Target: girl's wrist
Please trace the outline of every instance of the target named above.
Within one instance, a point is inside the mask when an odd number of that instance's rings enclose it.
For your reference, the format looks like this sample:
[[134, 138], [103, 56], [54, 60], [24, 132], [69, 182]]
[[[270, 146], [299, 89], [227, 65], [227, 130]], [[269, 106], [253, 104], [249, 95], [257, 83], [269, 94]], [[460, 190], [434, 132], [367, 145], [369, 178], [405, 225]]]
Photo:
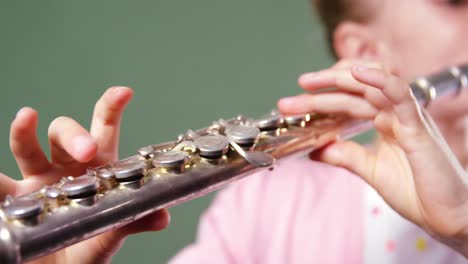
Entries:
[[463, 232], [454, 236], [449, 237], [437, 235], [431, 235], [435, 238], [441, 242], [445, 244], [459, 253], [468, 259], [468, 227], [466, 228], [465, 228]]

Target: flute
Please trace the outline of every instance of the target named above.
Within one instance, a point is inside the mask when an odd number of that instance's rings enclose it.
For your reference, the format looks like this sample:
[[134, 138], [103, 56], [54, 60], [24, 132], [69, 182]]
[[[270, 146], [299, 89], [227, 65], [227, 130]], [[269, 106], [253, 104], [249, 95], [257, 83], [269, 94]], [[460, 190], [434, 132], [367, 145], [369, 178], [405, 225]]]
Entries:
[[[77, 177], [66, 177], [52, 186], [45, 186], [38, 191], [14, 198], [8, 195], [0, 205], [0, 263], [21, 263], [53, 252], [73, 244], [127, 224], [157, 210], [177, 205], [218, 189], [233, 181], [262, 169], [274, 169], [276, 160], [293, 155], [301, 155], [323, 146], [339, 137], [346, 139], [373, 129], [370, 121], [353, 120], [343, 115], [328, 115], [319, 113], [285, 117], [274, 111], [256, 120], [241, 116], [232, 119], [215, 121], [212, 125], [195, 131], [190, 130], [173, 141], [144, 147], [138, 150], [136, 155], [95, 168], [90, 168], [85, 175]], [[410, 86], [415, 97], [425, 106], [438, 98], [457, 94], [462, 89], [468, 87], [468, 65], [454, 67], [426, 78], [417, 78]]]

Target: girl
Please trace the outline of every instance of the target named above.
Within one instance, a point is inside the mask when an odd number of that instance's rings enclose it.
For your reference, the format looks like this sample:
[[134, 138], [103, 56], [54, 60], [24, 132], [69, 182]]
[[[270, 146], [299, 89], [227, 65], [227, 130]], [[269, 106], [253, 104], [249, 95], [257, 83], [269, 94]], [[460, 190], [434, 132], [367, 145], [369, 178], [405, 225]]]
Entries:
[[[281, 161], [274, 171], [265, 171], [235, 183], [220, 193], [201, 220], [197, 241], [183, 250], [171, 263], [429, 263], [466, 262], [463, 256], [468, 256], [468, 189], [463, 166], [467, 165], [465, 116], [468, 112], [467, 93], [463, 92], [456, 98], [431, 104], [427, 113], [418, 107], [407, 84], [414, 76], [425, 75], [449, 66], [468, 61], [468, 50], [463, 49], [468, 37], [464, 32], [468, 24], [468, 5], [463, 1], [441, 0], [320, 0], [315, 2], [326, 26], [338, 63], [330, 69], [302, 75], [298, 83], [307, 91], [336, 86], [336, 92], [306, 94], [280, 100], [279, 109], [286, 114], [313, 112], [335, 113], [344, 112], [355, 118], [373, 120], [380, 138], [369, 150], [350, 142], [337, 141], [311, 156], [322, 163], [311, 161], [308, 157], [292, 158]], [[35, 164], [43, 164], [45, 168], [61, 168], [72, 163], [74, 168], [85, 162], [110, 160], [116, 157], [119, 119], [130, 92], [124, 87], [98, 101], [91, 134], [67, 117], [52, 123], [50, 137], [54, 153], [69, 153], [66, 160], [54, 159], [55, 166], [46, 161], [36, 142], [35, 131], [36, 113], [28, 109], [20, 111], [12, 126], [12, 149], [26, 180], [18, 184], [3, 177], [4, 194], [24, 191], [31, 183], [36, 186], [47, 182], [53, 178], [40, 177]], [[167, 225], [167, 215], [164, 211], [139, 222], [81, 243], [49, 256], [47, 261], [65, 262], [80, 254], [80, 262], [108, 261], [126, 235], [137, 231], [158, 229]], [[55, 174], [54, 169], [42, 171]], [[102, 101], [110, 103], [104, 108]]]

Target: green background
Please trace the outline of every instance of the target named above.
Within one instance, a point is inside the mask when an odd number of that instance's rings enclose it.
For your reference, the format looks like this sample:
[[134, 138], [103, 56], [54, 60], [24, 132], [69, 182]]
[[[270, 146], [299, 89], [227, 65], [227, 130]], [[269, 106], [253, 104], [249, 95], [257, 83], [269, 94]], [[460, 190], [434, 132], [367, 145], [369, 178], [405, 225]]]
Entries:
[[[71, 116], [87, 127], [95, 101], [106, 88], [113, 85], [125, 85], [135, 88], [135, 96], [124, 116], [121, 138], [121, 157], [132, 155], [139, 147], [172, 139], [188, 129], [202, 127], [221, 117], [231, 117], [240, 114], [258, 116], [274, 108], [279, 97], [301, 93], [295, 81], [300, 73], [323, 68], [333, 63], [327, 51], [320, 27], [306, 0], [296, 1], [272, 0], [183, 0], [131, 1], [116, 0], [84, 1], [21, 1], [3, 1], [0, 5], [0, 169], [6, 174], [18, 179], [19, 173], [8, 146], [9, 125], [15, 114], [23, 106], [31, 106], [40, 112], [39, 133], [42, 145], [47, 149], [47, 126], [54, 118], [62, 115]], [[131, 236], [112, 262], [127, 263], [135, 260], [141, 263], [164, 263], [184, 246], [193, 241], [200, 212], [208, 206], [212, 194], [172, 209], [172, 224], [166, 231]]]

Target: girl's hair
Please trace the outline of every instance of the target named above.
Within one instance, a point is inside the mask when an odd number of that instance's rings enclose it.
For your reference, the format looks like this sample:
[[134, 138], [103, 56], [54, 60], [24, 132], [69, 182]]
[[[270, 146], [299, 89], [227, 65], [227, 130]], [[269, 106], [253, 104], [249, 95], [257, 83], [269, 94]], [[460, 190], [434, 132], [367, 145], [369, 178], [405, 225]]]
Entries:
[[367, 3], [363, 3], [362, 4], [363, 0], [310, 0], [312, 5], [314, 6], [325, 28], [325, 32], [327, 39], [329, 48], [332, 53], [336, 59], [337, 55], [333, 46], [333, 36], [335, 30], [339, 24], [345, 21], [352, 21], [360, 23], [364, 23], [368, 21], [371, 17], [370, 12], [368, 7], [363, 7]]

